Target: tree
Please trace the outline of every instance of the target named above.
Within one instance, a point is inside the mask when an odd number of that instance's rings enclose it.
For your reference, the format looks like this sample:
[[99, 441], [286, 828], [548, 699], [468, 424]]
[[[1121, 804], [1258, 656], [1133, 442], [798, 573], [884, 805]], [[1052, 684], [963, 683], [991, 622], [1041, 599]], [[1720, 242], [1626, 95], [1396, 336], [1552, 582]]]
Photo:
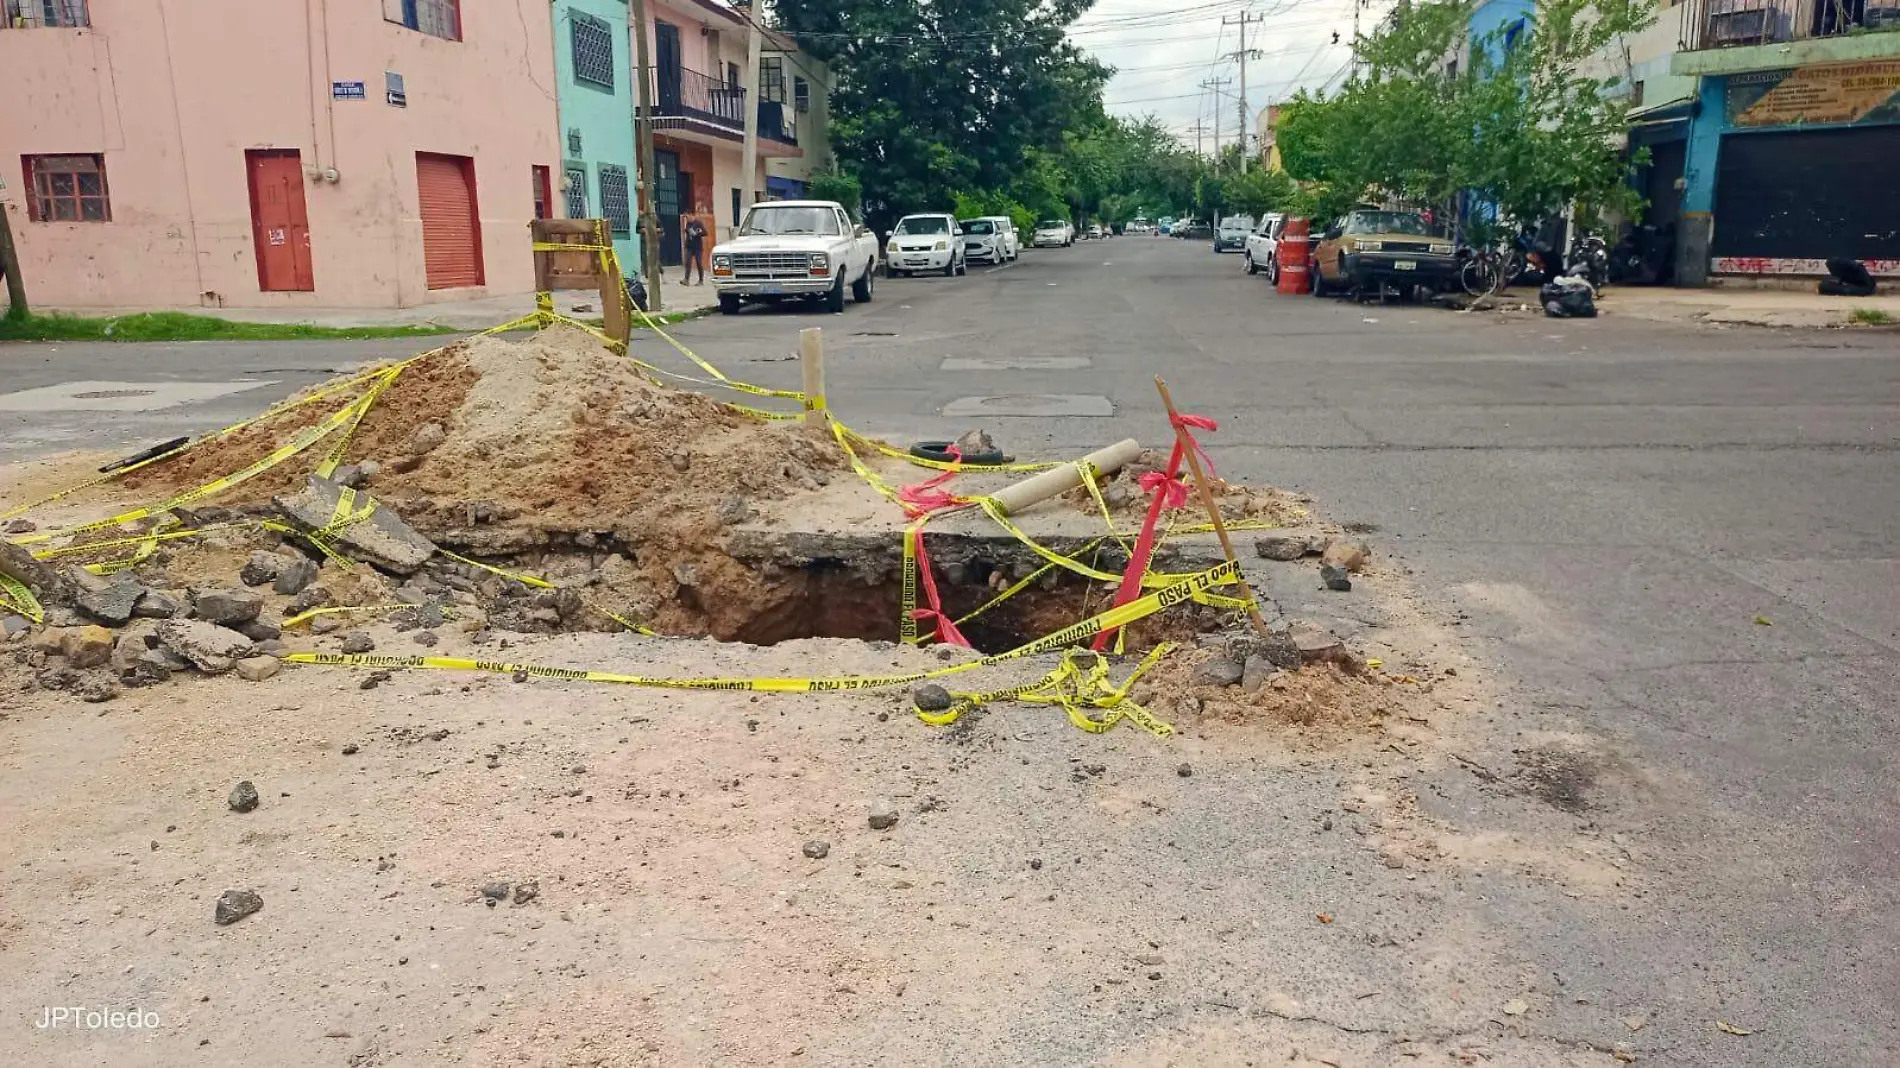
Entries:
[[1286, 173], [1257, 168], [1242, 174], [1231, 176], [1226, 180], [1225, 191], [1227, 206], [1233, 210], [1257, 218], [1274, 211], [1285, 211], [1294, 200], [1296, 189], [1292, 180]]
[[836, 171], [814, 176], [809, 185], [809, 194], [813, 199], [835, 201], [842, 205], [853, 218], [861, 218], [862, 188], [858, 178]]
[[[1632, 161], [1624, 158], [1618, 136], [1627, 129], [1627, 102], [1609, 95], [1612, 81], [1584, 75], [1587, 59], [1619, 38], [1645, 28], [1656, 15], [1647, 0], [1543, 0], [1529, 24], [1513, 37], [1501, 31], [1473, 39], [1468, 28], [1477, 0], [1434, 0], [1400, 5], [1379, 29], [1354, 45], [1362, 70], [1329, 100], [1302, 94], [1282, 110], [1278, 142], [1287, 172], [1304, 183], [1315, 216], [1328, 219], [1367, 199], [1442, 206], [1459, 197], [1476, 208], [1461, 219], [1467, 237], [1477, 243], [1495, 243], [1506, 221], [1532, 224], [1572, 207], [1587, 218], [1608, 207], [1633, 211], [1638, 199], [1625, 180]], [[1471, 57], [1462, 74], [1446, 74], [1444, 57], [1464, 53]]]
[[774, 6], [781, 27], [831, 68], [837, 82], [831, 96], [832, 142], [844, 169], [862, 182], [864, 214], [880, 230], [905, 212], [951, 209], [959, 192], [1008, 192], [1027, 177], [1045, 192], [1049, 175], [1035, 154], [1062, 153], [1067, 131], [1091, 128], [1102, 119], [1100, 98], [1109, 71], [1066, 40], [1066, 28], [1091, 5], [1087, 0], [780, 0]]

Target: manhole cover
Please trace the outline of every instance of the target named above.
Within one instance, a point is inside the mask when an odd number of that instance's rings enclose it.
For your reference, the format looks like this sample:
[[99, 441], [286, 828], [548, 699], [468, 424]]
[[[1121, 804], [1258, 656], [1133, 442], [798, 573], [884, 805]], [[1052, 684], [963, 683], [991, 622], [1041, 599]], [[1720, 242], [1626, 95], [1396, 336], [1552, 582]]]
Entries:
[[965, 397], [954, 400], [943, 408], [943, 415], [947, 417], [1013, 416], [1033, 417], [1054, 416], [1108, 417], [1114, 413], [1112, 401], [1099, 395], [1028, 394], [1007, 394], [983, 397]]
[[151, 396], [155, 394], [155, 390], [127, 389], [120, 390], [101, 390], [75, 393], [71, 395], [74, 399], [88, 400], [124, 398], [146, 396]]

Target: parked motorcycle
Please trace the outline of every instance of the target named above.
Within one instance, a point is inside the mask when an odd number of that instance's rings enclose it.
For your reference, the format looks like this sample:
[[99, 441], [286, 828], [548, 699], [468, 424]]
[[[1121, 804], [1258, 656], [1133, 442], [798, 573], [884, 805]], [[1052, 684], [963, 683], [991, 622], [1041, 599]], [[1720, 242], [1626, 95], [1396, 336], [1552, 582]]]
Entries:
[[1609, 277], [1612, 282], [1635, 285], [1667, 284], [1673, 273], [1675, 235], [1673, 225], [1660, 227], [1650, 224], [1643, 224], [1632, 228], [1617, 242], [1609, 257]]
[[1610, 282], [1610, 253], [1601, 235], [1588, 231], [1579, 231], [1565, 264], [1564, 275], [1585, 279], [1593, 288], [1599, 290]]

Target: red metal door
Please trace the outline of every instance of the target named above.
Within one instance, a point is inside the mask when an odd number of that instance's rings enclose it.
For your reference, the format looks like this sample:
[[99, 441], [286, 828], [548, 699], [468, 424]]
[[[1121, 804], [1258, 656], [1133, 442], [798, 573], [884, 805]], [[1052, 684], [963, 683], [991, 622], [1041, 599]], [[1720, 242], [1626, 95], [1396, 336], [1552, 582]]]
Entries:
[[417, 152], [418, 183], [427, 288], [432, 289], [479, 286], [484, 283], [473, 161], [468, 157]]
[[249, 150], [245, 152], [260, 290], [267, 291], [314, 291], [309, 231], [300, 158], [298, 150]]

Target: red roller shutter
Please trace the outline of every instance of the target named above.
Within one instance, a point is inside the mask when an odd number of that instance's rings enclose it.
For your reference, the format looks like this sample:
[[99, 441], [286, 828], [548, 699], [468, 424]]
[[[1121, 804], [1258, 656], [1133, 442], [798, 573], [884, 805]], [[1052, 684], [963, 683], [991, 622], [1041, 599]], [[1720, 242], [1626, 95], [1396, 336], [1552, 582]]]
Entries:
[[418, 152], [417, 167], [427, 286], [431, 289], [479, 286], [484, 283], [473, 161], [467, 157]]

